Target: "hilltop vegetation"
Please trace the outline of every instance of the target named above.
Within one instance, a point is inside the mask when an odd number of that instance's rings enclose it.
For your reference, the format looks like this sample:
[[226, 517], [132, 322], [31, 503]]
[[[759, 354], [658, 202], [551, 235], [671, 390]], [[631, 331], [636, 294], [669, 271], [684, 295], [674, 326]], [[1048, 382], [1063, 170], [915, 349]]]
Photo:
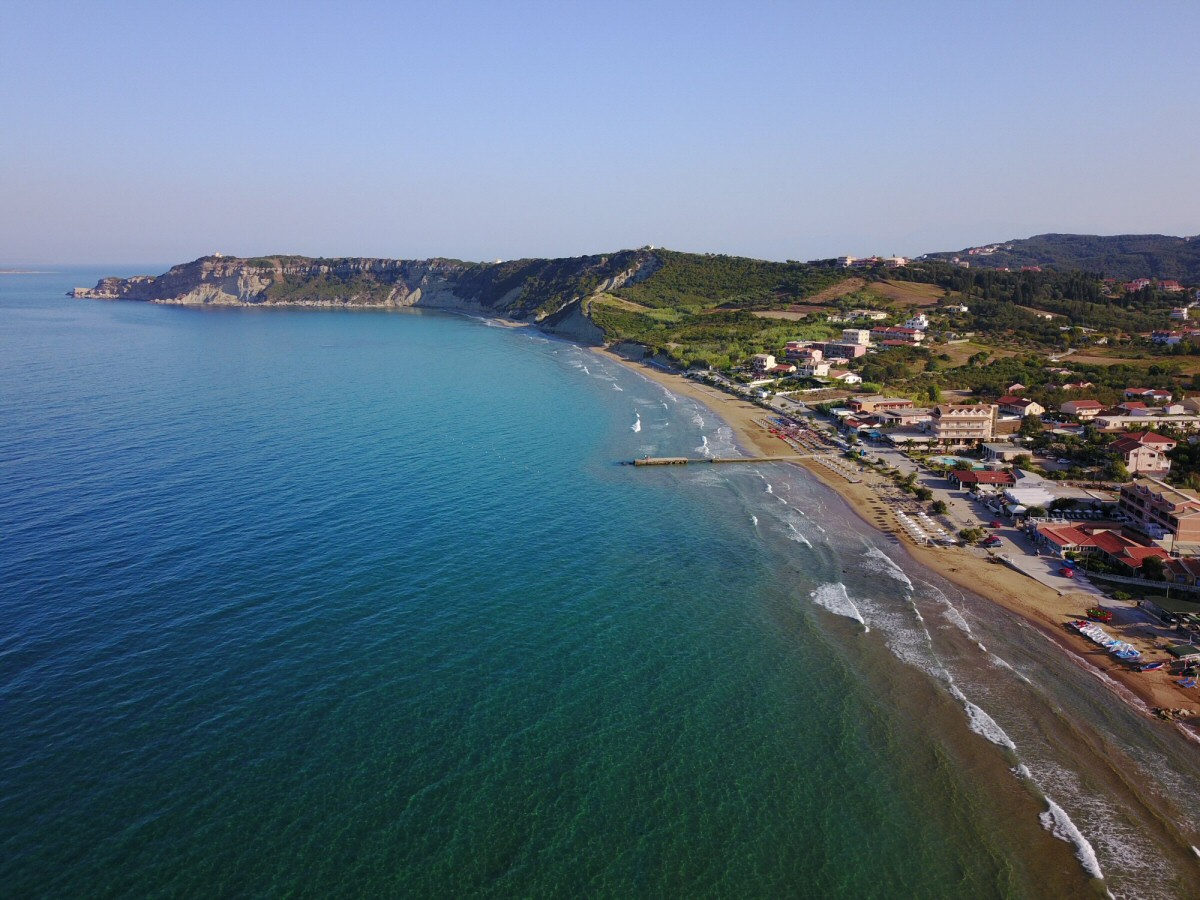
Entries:
[[968, 256], [966, 250], [927, 254], [928, 259], [948, 259], [956, 255], [970, 261], [972, 268], [992, 268], [1032, 266], [1052, 267], [1060, 271], [1076, 270], [1097, 273], [1120, 279], [1157, 278], [1194, 282], [1200, 281], [1200, 239], [1157, 235], [1119, 235], [1111, 236], [1060, 234], [1045, 234], [1003, 242], [994, 253]]

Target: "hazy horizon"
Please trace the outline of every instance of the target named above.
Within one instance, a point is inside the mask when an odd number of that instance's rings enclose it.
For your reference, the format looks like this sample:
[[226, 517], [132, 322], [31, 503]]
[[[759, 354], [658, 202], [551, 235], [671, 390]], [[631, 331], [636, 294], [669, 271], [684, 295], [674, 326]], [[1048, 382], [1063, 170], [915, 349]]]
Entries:
[[510, 6], [360, 3], [336, 8], [314, 3], [156, 7], [119, 3], [95, 9], [64, 3], [9, 5], [0, 12], [0, 69], [6, 82], [0, 164], [0, 258], [6, 266], [189, 260], [208, 253], [470, 259], [573, 256], [647, 245], [777, 260], [924, 253], [1047, 233], [1192, 235], [1200, 231], [1194, 161], [1200, 128], [1192, 115], [1191, 36], [1200, 28], [1200, 8], [1190, 4], [1020, 3], [974, 8], [941, 0], [895, 8], [878, 2], [837, 9], [754, 3], [735, 10], [714, 3], [606, 4], [601, 12], [533, 1]]

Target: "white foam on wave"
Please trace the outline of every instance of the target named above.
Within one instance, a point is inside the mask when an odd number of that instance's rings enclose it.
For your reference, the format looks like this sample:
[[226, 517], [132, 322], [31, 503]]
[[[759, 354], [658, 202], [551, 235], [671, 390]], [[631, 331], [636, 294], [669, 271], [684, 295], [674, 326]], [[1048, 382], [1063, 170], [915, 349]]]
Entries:
[[758, 517], [751, 513], [750, 518], [752, 523], [757, 531], [759, 523]]
[[588, 375], [592, 375], [590, 371], [586, 365], [582, 365], [581, 367], [583, 372]]
[[871, 561], [864, 566], [870, 571], [885, 575], [903, 584], [909, 589], [913, 589], [913, 584], [901, 567], [892, 560], [887, 554], [875, 547], [869, 547], [864, 555]]
[[810, 596], [816, 604], [835, 614], [853, 619], [863, 625], [865, 631], [869, 633], [870, 629], [861, 613], [850, 598], [845, 587], [841, 582], [821, 584]]
[[1045, 797], [1049, 809], [1038, 815], [1043, 827], [1055, 837], [1073, 845], [1077, 858], [1086, 872], [1092, 877], [1102, 880], [1104, 877], [1094, 850], [1089, 842], [1063, 809], [1050, 798]]
[[702, 428], [705, 426], [706, 422], [702, 415], [698, 412], [694, 412], [691, 419], [694, 425], [698, 428]]
[[812, 544], [796, 527], [792, 522], [788, 522], [787, 525], [789, 532], [789, 539], [802, 544], [812, 549]]
[[967, 713], [969, 729], [996, 745], [1015, 752], [1016, 745], [1002, 728], [981, 708], [969, 700], [956, 685], [951, 684], [949, 688], [951, 694], [962, 703]]
[[624, 390], [623, 388], [618, 385], [614, 383], [612, 386], [614, 390], [623, 392]]
[[767, 481], [765, 491], [768, 494], [773, 494], [773, 488], [771, 484]]
[[707, 435], [702, 435], [702, 444], [695, 448], [695, 451], [702, 454], [703, 456], [711, 458], [713, 454], [709, 446]]
[[642, 423], [639, 415], [635, 410], [635, 421], [631, 427], [631, 430], [636, 433], [640, 432], [642, 429]]
[[1200, 858], [1200, 849], [1193, 845], [1192, 844], [1191, 848], [1193, 852], [1197, 857], [1198, 858]]

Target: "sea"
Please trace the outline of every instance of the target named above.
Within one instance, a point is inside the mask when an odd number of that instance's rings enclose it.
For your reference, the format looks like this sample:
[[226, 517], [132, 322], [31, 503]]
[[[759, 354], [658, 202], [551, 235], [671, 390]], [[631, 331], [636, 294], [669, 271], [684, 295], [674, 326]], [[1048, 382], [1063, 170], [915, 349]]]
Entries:
[[640, 456], [739, 454], [730, 430], [706, 409], [581, 346], [483, 318], [421, 310], [200, 308], [68, 299], [66, 291], [105, 276], [165, 270], [110, 266], [0, 275], [0, 891], [6, 897], [790, 897], [861, 898], [1200, 897], [1200, 748], [1180, 727], [1153, 719], [1106, 676], [1012, 615], [923, 569], [802, 469], [780, 464], [646, 468], [621, 464]]

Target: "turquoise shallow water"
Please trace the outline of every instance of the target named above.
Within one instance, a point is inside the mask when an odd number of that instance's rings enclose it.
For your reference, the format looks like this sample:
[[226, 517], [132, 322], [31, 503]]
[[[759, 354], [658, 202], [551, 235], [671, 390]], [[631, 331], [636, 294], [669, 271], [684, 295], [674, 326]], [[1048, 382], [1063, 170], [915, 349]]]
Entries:
[[0, 717], [0, 880], [14, 896], [122, 895], [631, 896], [1186, 896], [1193, 875], [1195, 753], [1177, 733], [1146, 724], [1013, 620], [919, 571], [799, 471], [639, 471], [616, 463], [644, 453], [732, 452], [729, 433], [705, 411], [586, 351], [533, 332], [437, 313], [192, 309], [66, 300], [64, 290], [112, 272], [70, 272], [0, 279]]

